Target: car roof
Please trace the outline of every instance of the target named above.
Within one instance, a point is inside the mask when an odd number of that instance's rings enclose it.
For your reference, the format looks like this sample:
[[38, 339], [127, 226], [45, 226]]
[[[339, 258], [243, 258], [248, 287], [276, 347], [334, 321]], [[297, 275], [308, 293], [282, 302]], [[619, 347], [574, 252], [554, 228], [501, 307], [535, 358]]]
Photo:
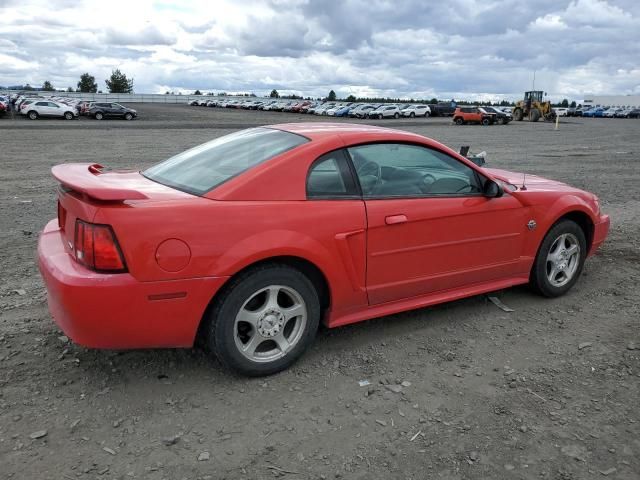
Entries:
[[391, 139], [406, 138], [407, 140], [414, 139], [419, 139], [424, 142], [425, 137], [405, 131], [388, 128], [369, 125], [342, 123], [310, 122], [308, 123], [294, 123], [271, 125], [266, 126], [266, 128], [272, 128], [281, 130], [304, 136], [312, 141], [321, 141], [335, 138], [336, 135], [340, 135], [344, 140], [359, 139], [363, 139], [368, 136], [374, 136], [378, 137], [382, 135], [387, 136]]

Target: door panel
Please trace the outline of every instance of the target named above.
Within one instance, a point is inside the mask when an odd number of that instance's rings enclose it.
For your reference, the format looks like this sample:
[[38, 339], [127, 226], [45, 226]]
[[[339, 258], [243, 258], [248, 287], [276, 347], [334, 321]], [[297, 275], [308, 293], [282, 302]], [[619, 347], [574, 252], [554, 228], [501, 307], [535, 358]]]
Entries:
[[506, 194], [502, 197], [490, 199], [481, 196], [467, 197], [397, 199], [366, 200], [368, 222], [367, 257], [367, 287], [370, 304], [377, 304], [510, 276], [516, 274], [523, 245], [523, 236], [526, 231], [526, 211], [518, 200]]

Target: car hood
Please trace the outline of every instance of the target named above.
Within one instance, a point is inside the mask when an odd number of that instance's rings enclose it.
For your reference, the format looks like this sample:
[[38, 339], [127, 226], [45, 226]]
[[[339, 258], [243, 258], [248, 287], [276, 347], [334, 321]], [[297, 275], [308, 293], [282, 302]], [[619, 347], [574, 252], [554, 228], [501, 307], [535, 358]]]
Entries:
[[[506, 170], [490, 168], [484, 168], [482, 169], [496, 179], [500, 180], [516, 187], [521, 191], [531, 190], [534, 191], [575, 191], [579, 192], [581, 191], [562, 182], [549, 179], [535, 175], [518, 172], [514, 172]], [[522, 190], [523, 181], [526, 186], [526, 190]]]

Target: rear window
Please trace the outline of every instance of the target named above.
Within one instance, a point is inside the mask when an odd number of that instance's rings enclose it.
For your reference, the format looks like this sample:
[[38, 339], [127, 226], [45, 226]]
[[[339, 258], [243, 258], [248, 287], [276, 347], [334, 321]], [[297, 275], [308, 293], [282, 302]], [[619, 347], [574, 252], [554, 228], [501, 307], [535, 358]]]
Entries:
[[162, 184], [196, 195], [202, 195], [235, 176], [273, 157], [292, 149], [308, 141], [305, 137], [285, 131], [261, 127], [241, 131], [221, 137], [193, 148], [168, 159], [142, 172], [145, 177]]

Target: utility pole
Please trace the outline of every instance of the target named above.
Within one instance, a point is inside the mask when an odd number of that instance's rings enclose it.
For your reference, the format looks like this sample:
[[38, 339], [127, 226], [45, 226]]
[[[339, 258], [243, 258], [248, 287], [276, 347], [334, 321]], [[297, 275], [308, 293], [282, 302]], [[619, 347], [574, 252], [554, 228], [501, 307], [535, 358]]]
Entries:
[[534, 70], [533, 74], [532, 91], [535, 91], [535, 79], [536, 71]]

